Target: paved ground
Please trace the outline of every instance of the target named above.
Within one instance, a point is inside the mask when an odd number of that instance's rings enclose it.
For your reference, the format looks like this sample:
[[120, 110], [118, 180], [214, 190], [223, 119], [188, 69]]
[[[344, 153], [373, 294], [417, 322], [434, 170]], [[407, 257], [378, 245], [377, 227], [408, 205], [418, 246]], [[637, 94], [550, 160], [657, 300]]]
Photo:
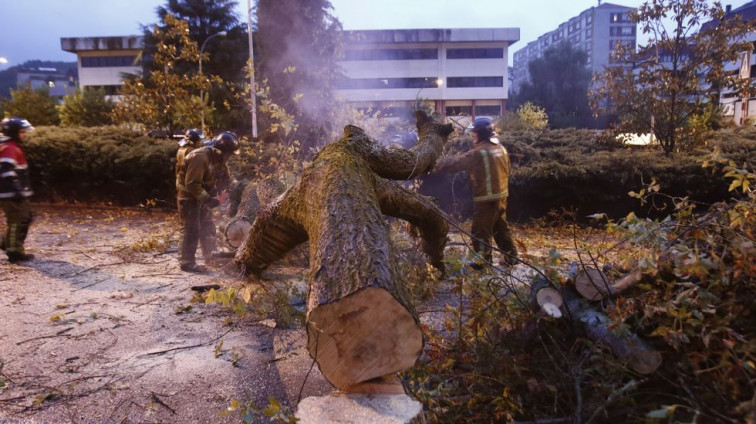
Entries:
[[[198, 302], [192, 287], [216, 284], [224, 288], [244, 288], [246, 282], [229, 269], [219, 268], [200, 276], [179, 271], [176, 256], [178, 225], [173, 214], [140, 210], [45, 207], [36, 205], [38, 214], [27, 241], [27, 249], [38, 257], [26, 264], [11, 264], [0, 256], [0, 423], [207, 423], [240, 422], [239, 416], [220, 417], [233, 399], [266, 405], [270, 396], [290, 406], [307, 396], [327, 394], [333, 390], [313, 364], [305, 348], [306, 334], [302, 328], [282, 328], [281, 321], [272, 322], [266, 310], [253, 310], [240, 320], [226, 307]], [[514, 227], [524, 258], [545, 257], [551, 247], [571, 246], [571, 238], [552, 228], [545, 230]], [[457, 296], [442, 290], [432, 299], [417, 308], [424, 325], [441, 325], [445, 304], [456, 301]], [[279, 283], [288, 281], [301, 286], [307, 269], [289, 264], [273, 267], [266, 277]], [[451, 241], [449, 250], [466, 249], [458, 235]], [[520, 282], [529, 270], [522, 264], [518, 268]], [[539, 247], [526, 253], [524, 244]]]
[[265, 405], [269, 396], [294, 405], [299, 397], [324, 394], [333, 390], [314, 367], [304, 347], [307, 338], [302, 329], [271, 328], [265, 316], [252, 313], [240, 320], [222, 306], [192, 303], [192, 286], [216, 284], [226, 287], [241, 287], [244, 281], [217, 270], [201, 276], [179, 271], [176, 259], [177, 224], [172, 214], [114, 209], [53, 208], [37, 206], [38, 215], [27, 240], [27, 249], [38, 258], [22, 265], [0, 261], [0, 423], [204, 422], [239, 422], [239, 417], [220, 418], [219, 413], [228, 407], [232, 398]]

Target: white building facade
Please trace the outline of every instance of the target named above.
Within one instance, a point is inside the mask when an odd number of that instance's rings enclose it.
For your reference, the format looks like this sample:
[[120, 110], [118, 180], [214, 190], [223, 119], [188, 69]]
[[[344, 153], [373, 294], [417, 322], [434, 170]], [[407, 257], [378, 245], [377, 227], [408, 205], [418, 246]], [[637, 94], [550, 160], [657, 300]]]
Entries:
[[382, 112], [384, 116], [400, 115], [415, 108], [419, 102], [432, 102], [434, 110], [445, 116], [499, 116], [505, 111], [509, 88], [508, 63], [508, 47], [519, 39], [519, 28], [467, 28], [463, 29], [414, 29], [345, 31], [345, 57], [340, 63], [346, 77], [339, 86], [338, 93], [353, 106]]
[[91, 87], [104, 89], [106, 94], [110, 96], [116, 95], [124, 80], [125, 74], [141, 75], [142, 70], [140, 60], [144, 43], [143, 36], [120, 36], [118, 37], [94, 37], [72, 38], [61, 38], [61, 46], [62, 50], [75, 53], [77, 57], [79, 88]]
[[[445, 116], [498, 116], [504, 112], [509, 89], [508, 47], [519, 39], [519, 28], [471, 28], [467, 29], [418, 29], [345, 31], [345, 57], [340, 63], [345, 76], [337, 90], [338, 94], [354, 107], [381, 111], [383, 116], [403, 114], [415, 108], [417, 104], [431, 102], [435, 111]], [[116, 94], [126, 74], [141, 74], [141, 68], [138, 60], [143, 44], [143, 37], [139, 36], [114, 37], [61, 38], [62, 49], [77, 54], [79, 81], [79, 87], [103, 87], [108, 95]]]
[[513, 53], [513, 90], [519, 91], [520, 86], [530, 79], [528, 67], [529, 62], [537, 58], [543, 57], [545, 51], [550, 48], [563, 42], [568, 43], [572, 48], [581, 50], [587, 53], [587, 66], [594, 73], [601, 73], [605, 67], [612, 65], [612, 51], [619, 45], [625, 45], [635, 47], [637, 43], [637, 25], [629, 20], [629, 13], [633, 8], [599, 1], [598, 6], [592, 7], [583, 11], [578, 15], [560, 24], [558, 28], [542, 35], [522, 48]]

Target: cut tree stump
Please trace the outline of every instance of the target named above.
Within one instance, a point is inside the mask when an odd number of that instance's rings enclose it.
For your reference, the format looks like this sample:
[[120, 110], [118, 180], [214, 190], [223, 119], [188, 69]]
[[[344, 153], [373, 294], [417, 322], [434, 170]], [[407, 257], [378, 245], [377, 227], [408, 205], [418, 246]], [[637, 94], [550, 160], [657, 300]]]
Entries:
[[443, 270], [442, 260], [448, 226], [439, 208], [428, 199], [408, 191], [386, 179], [411, 179], [431, 170], [442, 151], [452, 127], [433, 122], [424, 112], [416, 112], [419, 143], [411, 149], [386, 149], [358, 127], [347, 125], [341, 139], [324, 147], [303, 171], [299, 181], [269, 206], [259, 211], [244, 243], [237, 251], [235, 261], [248, 274], [258, 274], [299, 244], [309, 241], [310, 273], [307, 307], [308, 349], [326, 379], [339, 389], [370, 379], [405, 370], [414, 365], [422, 349], [422, 334], [416, 314], [408, 299], [404, 277], [397, 269], [390, 233], [384, 214], [406, 220], [418, 226], [424, 251], [432, 264]]

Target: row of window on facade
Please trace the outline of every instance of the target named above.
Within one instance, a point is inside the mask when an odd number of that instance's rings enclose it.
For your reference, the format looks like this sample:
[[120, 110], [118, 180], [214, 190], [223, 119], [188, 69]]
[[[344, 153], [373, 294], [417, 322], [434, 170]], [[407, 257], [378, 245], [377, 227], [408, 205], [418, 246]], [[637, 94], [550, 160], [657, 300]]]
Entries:
[[81, 57], [81, 66], [84, 68], [109, 67], [121, 67], [140, 66], [138, 56], [134, 55], [129, 55], [125, 56], [85, 56]]
[[[338, 89], [346, 90], [367, 89], [413, 89], [436, 88], [438, 79], [437, 77], [407, 77], [405, 78], [352, 78], [340, 80], [337, 84]], [[481, 87], [503, 87], [504, 79], [502, 76], [477, 76], [475, 77], [448, 77], [444, 83], [446, 87], [450, 88]]]
[[[437, 60], [439, 56], [438, 48], [416, 48], [414, 49], [351, 49], [345, 51], [344, 61], [363, 61], [386, 60]], [[504, 48], [446, 48], [446, 59], [502, 59], [504, 56]]]
[[[437, 60], [439, 55], [437, 48], [417, 48], [415, 49], [358, 49], [346, 50], [344, 60], [349, 61], [397, 60]], [[447, 48], [446, 53], [446, 58], [451, 60], [458, 59], [501, 59], [505, 56], [503, 48]], [[83, 56], [81, 60], [81, 66], [86, 68], [97, 67], [126, 67], [139, 65], [137, 56]]]
[[[356, 108], [366, 114], [384, 117], [392, 117], [406, 119], [411, 119], [414, 115], [414, 111], [416, 107], [415, 102], [408, 102], [403, 105], [395, 105], [383, 107], [378, 106], [364, 107]], [[444, 106], [445, 116], [488, 116], [495, 117], [501, 115], [501, 106], [497, 105], [465, 105], [461, 106]]]

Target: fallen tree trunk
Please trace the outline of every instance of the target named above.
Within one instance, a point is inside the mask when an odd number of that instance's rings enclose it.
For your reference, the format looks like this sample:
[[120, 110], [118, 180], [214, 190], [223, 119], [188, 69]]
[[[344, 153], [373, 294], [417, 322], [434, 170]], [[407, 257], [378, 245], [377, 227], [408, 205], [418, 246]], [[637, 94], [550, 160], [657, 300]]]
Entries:
[[299, 182], [269, 207], [259, 212], [244, 244], [237, 252], [235, 260], [248, 273], [258, 274], [299, 244], [310, 240], [310, 276], [307, 309], [308, 350], [329, 382], [339, 388], [407, 369], [414, 364], [422, 349], [422, 333], [413, 307], [408, 300], [403, 277], [397, 270], [384, 213], [414, 222], [420, 229], [424, 249], [434, 264], [440, 267], [448, 228], [439, 211], [433, 204], [411, 194], [397, 185], [391, 185], [384, 179], [409, 179], [431, 170], [452, 130], [451, 125], [436, 124], [423, 112], [417, 112], [417, 124], [420, 141], [411, 149], [386, 149], [357, 127], [347, 126], [341, 139], [324, 147], [304, 171]]

